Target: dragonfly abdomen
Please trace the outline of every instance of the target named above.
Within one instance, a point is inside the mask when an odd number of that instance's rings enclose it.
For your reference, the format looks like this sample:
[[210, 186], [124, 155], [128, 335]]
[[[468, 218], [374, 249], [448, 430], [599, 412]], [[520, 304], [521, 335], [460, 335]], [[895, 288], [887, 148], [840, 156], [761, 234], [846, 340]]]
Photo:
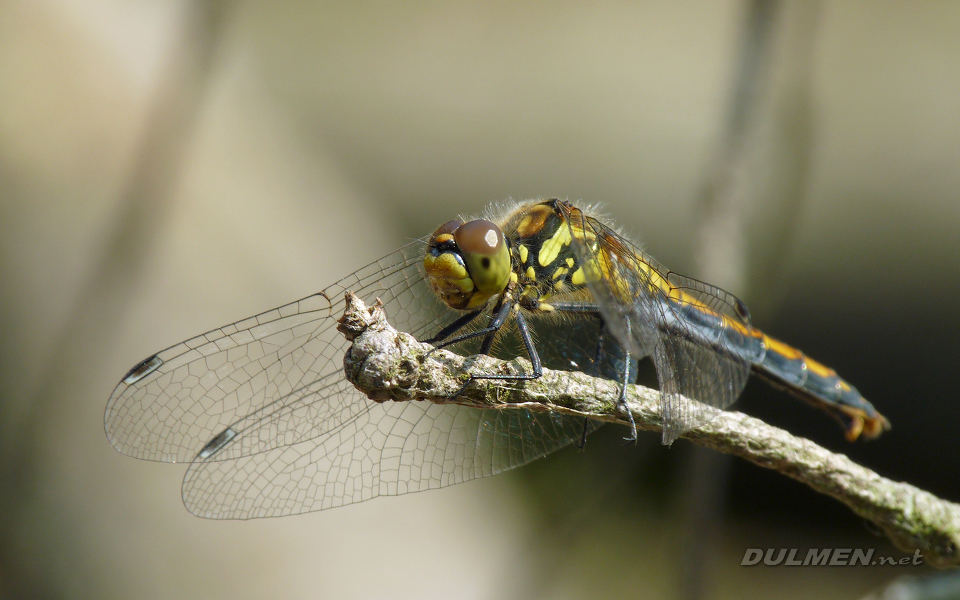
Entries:
[[889, 422], [860, 394], [858, 390], [843, 379], [832, 369], [808, 357], [801, 351], [758, 331], [762, 339], [765, 351], [760, 359], [753, 362], [753, 372], [767, 381], [820, 408], [838, 420], [845, 428], [848, 439], [855, 441], [861, 434], [871, 439], [890, 427]]

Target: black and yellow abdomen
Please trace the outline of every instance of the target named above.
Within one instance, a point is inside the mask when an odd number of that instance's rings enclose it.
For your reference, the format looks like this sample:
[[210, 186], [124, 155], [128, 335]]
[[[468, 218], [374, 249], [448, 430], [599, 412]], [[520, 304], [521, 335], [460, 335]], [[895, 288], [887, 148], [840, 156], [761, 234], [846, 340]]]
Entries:
[[801, 351], [785, 343], [761, 333], [765, 350], [763, 356], [753, 363], [753, 372], [777, 387], [781, 387], [824, 410], [839, 420], [846, 430], [848, 439], [854, 440], [861, 435], [871, 439], [891, 427], [889, 422], [850, 384], [839, 376], [836, 371], [808, 357]]
[[[638, 275], [632, 280], [641, 282], [642, 293], [669, 307], [661, 312], [656, 327], [663, 335], [685, 337], [720, 354], [746, 361], [754, 374], [829, 413], [843, 425], [848, 438], [875, 437], [890, 427], [888, 421], [851, 385], [830, 368], [808, 357], [800, 351], [750, 326], [746, 309], [737, 299], [735, 312], [742, 312], [743, 321], [718, 312], [700, 290], [674, 284], [669, 274], [647, 256], [632, 251], [617, 234], [606, 230], [598, 232], [584, 227], [584, 214], [570, 205], [558, 206], [562, 201], [550, 200], [519, 207], [503, 221], [503, 232], [509, 242], [513, 267], [522, 295], [531, 296], [545, 304], [557, 295], [574, 296], [585, 302], [593, 302], [587, 279], [622, 277], [621, 267], [608, 264], [613, 257], [631, 253], [630, 263]], [[617, 301], [627, 303], [640, 300], [630, 297], [629, 286], [616, 281], [609, 287]], [[573, 247], [574, 237], [580, 244], [591, 245], [596, 249], [585, 265]]]
[[[723, 290], [670, 271], [601, 221], [565, 200], [548, 200], [521, 204], [502, 219], [447, 222], [428, 239], [423, 265], [430, 285], [444, 303], [453, 308], [478, 314], [489, 305], [495, 313], [505, 306], [529, 314], [595, 315], [628, 357], [653, 357], [667, 406], [677, 410], [680, 395], [712, 406], [727, 407], [739, 394], [750, 371], [830, 414], [843, 424], [848, 438], [875, 437], [890, 426], [886, 419], [835, 371], [749, 325], [749, 314], [742, 302]], [[670, 434], [671, 440], [696, 422], [677, 420]], [[489, 348], [494, 333], [489, 333], [484, 347]], [[507, 315], [496, 321], [502, 325]]]

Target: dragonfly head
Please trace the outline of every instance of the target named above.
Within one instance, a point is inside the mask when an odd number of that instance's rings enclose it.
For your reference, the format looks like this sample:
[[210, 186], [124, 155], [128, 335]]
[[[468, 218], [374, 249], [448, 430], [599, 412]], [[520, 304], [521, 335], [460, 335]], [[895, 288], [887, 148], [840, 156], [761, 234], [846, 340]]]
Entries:
[[464, 223], [461, 219], [454, 219], [440, 226], [430, 237], [427, 251], [424, 257], [424, 269], [429, 282], [434, 290], [444, 303], [455, 309], [464, 310], [480, 307], [493, 297], [504, 291], [510, 279], [511, 267], [510, 255], [504, 235], [497, 225], [487, 220], [475, 220]]

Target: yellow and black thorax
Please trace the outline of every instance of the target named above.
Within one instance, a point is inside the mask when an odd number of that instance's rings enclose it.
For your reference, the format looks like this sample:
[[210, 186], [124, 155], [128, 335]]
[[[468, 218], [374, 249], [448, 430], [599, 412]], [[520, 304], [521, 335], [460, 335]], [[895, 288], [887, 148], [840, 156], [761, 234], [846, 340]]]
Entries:
[[585, 291], [586, 275], [580, 258], [573, 249], [571, 224], [565, 219], [558, 206], [558, 200], [549, 200], [519, 207], [504, 220], [503, 231], [509, 242], [514, 272], [517, 276], [520, 299], [534, 296], [542, 302], [548, 301], [552, 296]]
[[440, 226], [430, 237], [424, 259], [424, 270], [431, 287], [446, 304], [458, 310], [477, 309], [504, 292], [512, 292], [522, 307], [531, 308], [558, 294], [585, 290], [586, 277], [579, 259], [571, 245], [571, 228], [561, 212], [556, 199], [522, 204], [507, 215], [499, 224], [482, 219], [465, 222], [459, 218]]

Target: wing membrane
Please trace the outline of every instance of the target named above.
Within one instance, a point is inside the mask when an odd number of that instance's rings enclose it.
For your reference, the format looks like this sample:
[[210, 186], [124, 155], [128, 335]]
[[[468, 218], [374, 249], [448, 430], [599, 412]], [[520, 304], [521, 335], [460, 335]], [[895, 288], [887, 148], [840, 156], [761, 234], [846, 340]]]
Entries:
[[342, 506], [384, 495], [396, 495], [438, 488], [501, 472], [531, 462], [582, 437], [584, 420], [551, 413], [536, 413], [526, 410], [482, 410], [456, 405], [440, 405], [424, 402], [384, 403], [372, 404], [371, 408], [319, 439], [228, 461], [207, 461], [198, 458], [189, 468], [183, 484], [183, 500], [189, 511], [201, 517], [221, 519], [242, 519], [283, 516]]
[[664, 444], [670, 444], [685, 432], [708, 420], [715, 414], [714, 409], [723, 409], [733, 403], [743, 389], [750, 371], [750, 363], [744, 350], [754, 339], [743, 304], [732, 295], [716, 287], [671, 272], [605, 224], [571, 206], [563, 206], [571, 231], [574, 248], [581, 263], [587, 267], [587, 285], [599, 305], [609, 330], [634, 357], [652, 356], [660, 385]]
[[342, 378], [342, 354], [348, 343], [335, 329], [345, 290], [350, 289], [369, 302], [378, 296], [384, 301], [388, 315], [397, 326], [416, 335], [453, 315], [451, 310], [442, 308], [425, 284], [419, 270], [423, 242], [414, 242], [358, 271], [320, 293], [196, 337], [161, 352], [150, 358], [159, 363], [137, 378], [136, 367], [115, 389], [106, 408], [105, 427], [109, 441], [121, 452], [142, 459], [176, 462], [191, 461], [215, 438], [230, 428], [229, 440], [210, 457], [225, 460], [303, 441], [336, 427], [367, 409], [368, 401]]
[[369, 303], [379, 296], [392, 323], [420, 338], [431, 336], [457, 315], [438, 301], [421, 275], [422, 241], [405, 246], [313, 296], [198, 336], [161, 352], [135, 367], [114, 390], [104, 415], [108, 440], [121, 452], [138, 458], [171, 462], [193, 461], [183, 482], [183, 498], [190, 512], [209, 518], [250, 518], [294, 514], [349, 504], [374, 497], [431, 489], [497, 473], [530, 462], [581, 438], [585, 427], [582, 419], [524, 410], [480, 410], [468, 407], [415, 402], [374, 404], [342, 377], [342, 357], [348, 342], [335, 330], [345, 291], [352, 290]]

